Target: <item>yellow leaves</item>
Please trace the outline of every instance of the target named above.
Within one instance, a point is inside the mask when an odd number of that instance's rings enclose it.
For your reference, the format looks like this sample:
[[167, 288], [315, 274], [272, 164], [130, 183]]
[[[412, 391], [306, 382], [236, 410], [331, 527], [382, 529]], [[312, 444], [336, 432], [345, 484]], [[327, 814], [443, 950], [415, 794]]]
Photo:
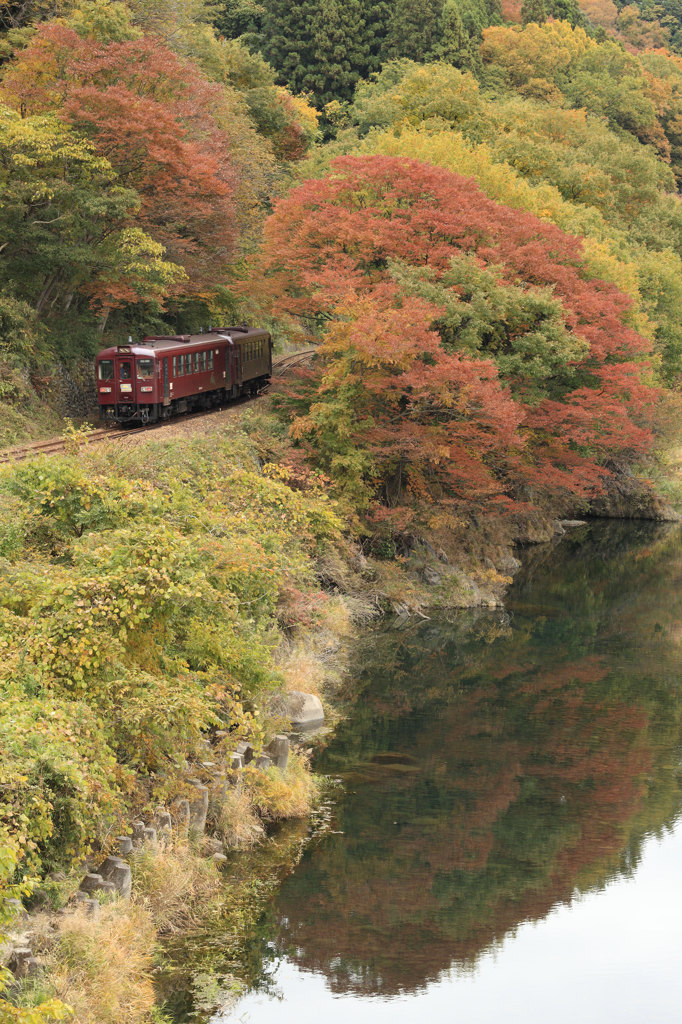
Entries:
[[597, 49], [598, 44], [581, 28], [572, 28], [567, 21], [551, 21], [541, 25], [533, 23], [526, 26], [495, 26], [483, 30], [482, 59], [506, 69], [513, 81], [523, 81], [529, 78], [545, 78], [552, 82], [560, 72], [567, 70], [571, 63], [589, 51]]
[[[527, 211], [555, 224], [568, 232], [582, 235], [586, 268], [589, 275], [614, 283], [633, 299], [635, 309], [632, 319], [633, 325], [647, 336], [652, 337], [653, 326], [642, 311], [637, 264], [634, 259], [627, 262], [619, 255], [623, 248], [622, 239], [617, 231], [610, 229], [596, 209], [589, 211], [565, 201], [556, 187], [547, 184], [532, 185], [508, 164], [497, 159], [490, 145], [469, 143], [460, 132], [452, 131], [427, 132], [414, 129], [405, 129], [397, 136], [391, 133], [375, 134], [361, 145], [362, 152], [375, 152], [390, 156], [418, 157], [426, 162], [472, 177], [489, 197], [513, 208]], [[583, 112], [569, 112], [579, 121], [584, 118]]]

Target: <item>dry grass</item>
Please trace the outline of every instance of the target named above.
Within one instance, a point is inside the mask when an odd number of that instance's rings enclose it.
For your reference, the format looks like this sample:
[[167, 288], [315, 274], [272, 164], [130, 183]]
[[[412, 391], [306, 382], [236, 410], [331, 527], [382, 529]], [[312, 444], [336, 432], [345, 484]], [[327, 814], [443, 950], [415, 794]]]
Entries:
[[65, 916], [60, 925], [59, 933], [48, 955], [47, 972], [56, 996], [73, 1009], [72, 1024], [148, 1024], [152, 1021], [155, 998], [151, 977], [156, 938], [154, 925], [150, 915], [144, 908], [119, 904], [102, 906], [99, 918], [86, 917], [80, 910]]
[[135, 905], [146, 913], [160, 934], [176, 933], [190, 928], [196, 924], [198, 919], [209, 916], [212, 906], [217, 904], [217, 897], [221, 883], [217, 867], [212, 860], [201, 856], [188, 846], [180, 846], [172, 850], [146, 850], [138, 854], [131, 863], [133, 874], [133, 898]]
[[247, 768], [244, 773], [244, 785], [259, 814], [264, 820], [273, 821], [305, 817], [311, 812], [318, 790], [318, 782], [310, 772], [307, 757], [299, 751], [291, 750], [289, 758], [288, 767], [284, 773], [273, 767], [264, 771]]
[[299, 641], [290, 645], [286, 651], [281, 651], [280, 667], [285, 680], [286, 689], [290, 691], [301, 691], [319, 696], [325, 679], [325, 669], [322, 660], [311, 646]]
[[220, 806], [216, 823], [216, 832], [223, 841], [226, 848], [237, 850], [245, 850], [257, 844], [264, 837], [264, 828], [256, 812], [248, 792], [240, 788], [229, 788]]

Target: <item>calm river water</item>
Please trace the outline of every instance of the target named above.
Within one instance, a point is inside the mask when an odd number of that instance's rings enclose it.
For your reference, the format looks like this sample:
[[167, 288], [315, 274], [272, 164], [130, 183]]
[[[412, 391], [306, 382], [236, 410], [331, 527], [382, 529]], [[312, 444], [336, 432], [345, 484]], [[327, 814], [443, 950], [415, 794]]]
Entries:
[[579, 528], [559, 544], [529, 551], [503, 611], [470, 612], [375, 632], [361, 648], [347, 718], [317, 758], [317, 769], [343, 781], [335, 796], [332, 832], [313, 841], [267, 911], [250, 955], [261, 963], [253, 987], [232, 1013], [213, 1022], [360, 1024], [547, 1022], [674, 1024], [682, 1020], [682, 767], [682, 536], [679, 529], [642, 524], [599, 523]]

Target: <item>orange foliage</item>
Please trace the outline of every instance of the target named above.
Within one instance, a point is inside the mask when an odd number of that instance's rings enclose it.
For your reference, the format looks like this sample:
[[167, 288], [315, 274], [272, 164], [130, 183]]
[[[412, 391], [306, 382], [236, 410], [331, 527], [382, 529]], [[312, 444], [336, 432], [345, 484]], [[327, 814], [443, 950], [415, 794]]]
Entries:
[[1, 94], [4, 101], [29, 114], [53, 110], [85, 132], [94, 142], [98, 153], [110, 161], [123, 184], [136, 190], [142, 200], [137, 224], [166, 248], [169, 257], [187, 269], [197, 289], [215, 280], [216, 261], [223, 263], [232, 254], [236, 240], [235, 175], [229, 158], [230, 139], [219, 123], [224, 94], [219, 85], [208, 82], [194, 65], [180, 59], [159, 40], [150, 37], [104, 44], [82, 37], [62, 23], [53, 22], [40, 26], [28, 47], [20, 52], [4, 77]]
[[[485, 197], [471, 180], [412, 160], [375, 156], [337, 159], [328, 178], [305, 182], [279, 203], [265, 228], [264, 285], [277, 312], [332, 318], [320, 351], [328, 370], [319, 387], [323, 399], [343, 380], [355, 390], [356, 443], [369, 449], [385, 489], [383, 504], [390, 509], [401, 503], [399, 479], [406, 478], [412, 496], [481, 504], [484, 497], [502, 499], [529, 487], [536, 494], [561, 491], [582, 496], [600, 488], [606, 458], [628, 458], [646, 451], [651, 437], [640, 419], [656, 394], [642, 379], [643, 360], [650, 344], [624, 322], [631, 301], [612, 285], [583, 276], [581, 241], [528, 214], [502, 206]], [[495, 267], [501, 281], [532, 290], [548, 286], [561, 301], [568, 335], [585, 341], [588, 354], [574, 362], [563, 387], [558, 376], [543, 401], [525, 400], [522, 375], [513, 400], [492, 358], [444, 348], [435, 326], [444, 311], [443, 306], [406, 292], [391, 269], [391, 261], [427, 269], [433, 281], [444, 280], [457, 253], [475, 254], [481, 266]], [[296, 426], [299, 440], [322, 434], [309, 415]], [[453, 301], [462, 289], [452, 288]]]

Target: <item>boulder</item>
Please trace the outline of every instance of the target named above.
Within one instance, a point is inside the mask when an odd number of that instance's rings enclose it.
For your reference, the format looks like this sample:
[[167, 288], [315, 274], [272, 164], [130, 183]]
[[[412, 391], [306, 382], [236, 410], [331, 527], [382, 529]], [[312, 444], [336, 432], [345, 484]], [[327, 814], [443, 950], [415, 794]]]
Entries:
[[264, 770], [272, 766], [272, 761], [270, 757], [264, 754], [262, 754], [256, 759], [255, 764], [256, 768]]
[[108, 856], [99, 868], [99, 874], [104, 880], [112, 883], [115, 889], [121, 897], [126, 899], [130, 897], [131, 893], [132, 879], [130, 866], [118, 857]]
[[96, 891], [100, 888], [104, 881], [99, 873], [89, 872], [83, 878], [79, 887], [82, 892], [87, 893]]
[[99, 873], [87, 873], [84, 877], [79, 888], [86, 893], [101, 892], [116, 893], [116, 887], [112, 881], [103, 879]]
[[283, 772], [287, 767], [290, 747], [289, 738], [285, 735], [276, 735], [264, 750], [271, 759], [273, 764]]
[[286, 696], [286, 713], [291, 722], [292, 728], [302, 731], [310, 730], [323, 724], [325, 719], [323, 707], [319, 698], [315, 695], [298, 691], [291, 691]]
[[137, 820], [132, 823], [132, 837], [134, 845], [141, 845], [144, 839], [145, 822], [141, 820]]
[[199, 834], [203, 834], [205, 830], [209, 801], [209, 792], [207, 787], [198, 782], [194, 782], [194, 786], [195, 794], [189, 798], [189, 827]]
[[224, 847], [222, 842], [218, 839], [214, 837], [206, 837], [203, 842], [202, 847], [202, 851], [208, 856], [213, 856], [216, 854], [220, 854], [224, 853]]
[[113, 883], [121, 898], [126, 899], [131, 897], [132, 881], [131, 869], [128, 864], [123, 863], [115, 868], [109, 880]]
[[17, 979], [25, 978], [35, 973], [39, 969], [39, 965], [30, 948], [15, 948], [10, 955], [8, 966], [10, 970]]
[[190, 819], [190, 807], [189, 800], [182, 798], [175, 801], [174, 806], [175, 817], [177, 825], [178, 831], [182, 833], [188, 830]]
[[244, 762], [242, 753], [234, 752], [229, 755], [230, 770], [237, 771], [243, 768]]
[[127, 836], [117, 836], [116, 840], [118, 852], [118, 856], [127, 856], [133, 851], [133, 842], [131, 837]]
[[170, 833], [172, 830], [172, 819], [170, 813], [164, 809], [159, 809], [155, 816], [155, 822], [158, 832]]

